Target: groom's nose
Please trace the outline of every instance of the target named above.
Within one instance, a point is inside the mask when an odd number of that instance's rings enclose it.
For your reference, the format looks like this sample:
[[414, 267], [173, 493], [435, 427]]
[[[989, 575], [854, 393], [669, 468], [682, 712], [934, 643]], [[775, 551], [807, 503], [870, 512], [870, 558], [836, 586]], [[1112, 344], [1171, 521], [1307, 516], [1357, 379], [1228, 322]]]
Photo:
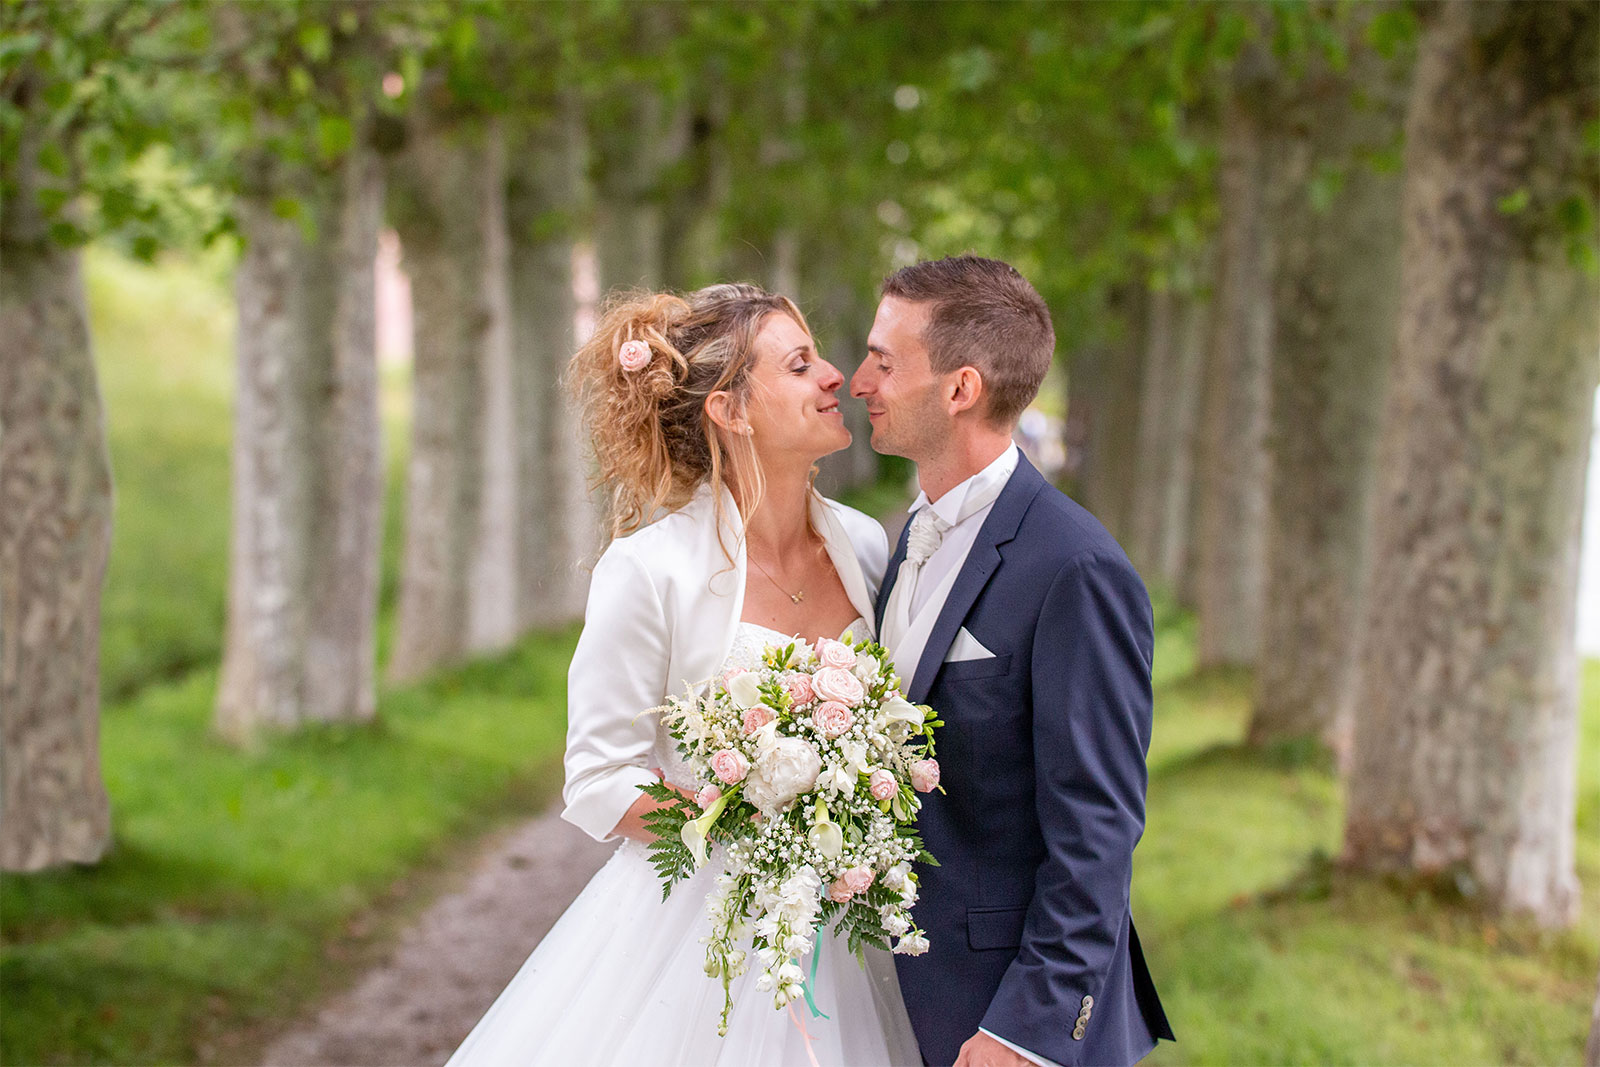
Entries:
[[850, 381], [850, 392], [851, 396], [858, 399], [867, 395], [866, 385], [869, 374], [867, 361], [863, 361], [854, 373]]

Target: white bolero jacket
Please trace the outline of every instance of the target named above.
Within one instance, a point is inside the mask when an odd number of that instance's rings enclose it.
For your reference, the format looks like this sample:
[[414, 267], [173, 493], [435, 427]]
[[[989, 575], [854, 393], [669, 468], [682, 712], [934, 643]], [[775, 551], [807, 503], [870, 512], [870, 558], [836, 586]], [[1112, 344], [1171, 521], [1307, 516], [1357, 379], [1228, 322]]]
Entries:
[[[718, 673], [732, 647], [743, 606], [747, 566], [742, 523], [732, 497], [723, 490], [723, 537], [734, 564], [723, 554], [710, 488], [704, 486], [690, 503], [608, 546], [592, 573], [583, 630], [570, 665], [563, 818], [599, 840], [611, 838], [614, 827], [639, 796], [640, 786], [659, 780], [650, 768], [657, 731], [657, 717], [641, 714], [689, 685], [703, 683]], [[882, 526], [863, 513], [813, 494], [811, 516], [850, 600], [864, 619], [873, 620], [875, 597], [888, 563], [888, 544]]]

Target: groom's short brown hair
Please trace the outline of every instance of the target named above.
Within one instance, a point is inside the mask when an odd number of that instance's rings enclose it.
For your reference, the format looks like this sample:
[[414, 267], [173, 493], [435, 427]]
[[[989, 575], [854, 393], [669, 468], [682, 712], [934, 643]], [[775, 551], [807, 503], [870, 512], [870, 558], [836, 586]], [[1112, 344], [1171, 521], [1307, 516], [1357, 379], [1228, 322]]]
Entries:
[[1038, 391], [1053, 358], [1055, 338], [1048, 308], [1036, 290], [1009, 263], [966, 254], [912, 265], [894, 272], [883, 282], [882, 295], [932, 305], [924, 338], [933, 372], [943, 374], [970, 365], [979, 371], [989, 398], [986, 414], [991, 422], [1010, 429]]

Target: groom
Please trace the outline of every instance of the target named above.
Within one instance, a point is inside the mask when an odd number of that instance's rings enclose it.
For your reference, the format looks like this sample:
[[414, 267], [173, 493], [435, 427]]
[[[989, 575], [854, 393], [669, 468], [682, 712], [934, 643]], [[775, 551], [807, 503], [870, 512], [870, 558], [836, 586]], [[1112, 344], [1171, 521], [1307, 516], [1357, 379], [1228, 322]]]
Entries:
[[1047, 484], [1010, 440], [1019, 416], [1040, 386], [1052, 357], [1055, 337], [1045, 303], [1024, 278], [1005, 263], [968, 255], [908, 266], [889, 277], [851, 393], [867, 403], [876, 451], [915, 460], [922, 492], [890, 565], [878, 603], [879, 631], [913, 702], [931, 704], [946, 722], [936, 739], [946, 792], [927, 795], [918, 828], [940, 867], [919, 866], [922, 891], [916, 913], [933, 946], [925, 956], [896, 958], [905, 1002], [925, 1059], [934, 1065], [1133, 1064], [1171, 1033], [1144, 960], [1129, 910], [1132, 853], [1143, 829], [1151, 719], [1152, 616], [1143, 583], [1117, 544], [1087, 511]]

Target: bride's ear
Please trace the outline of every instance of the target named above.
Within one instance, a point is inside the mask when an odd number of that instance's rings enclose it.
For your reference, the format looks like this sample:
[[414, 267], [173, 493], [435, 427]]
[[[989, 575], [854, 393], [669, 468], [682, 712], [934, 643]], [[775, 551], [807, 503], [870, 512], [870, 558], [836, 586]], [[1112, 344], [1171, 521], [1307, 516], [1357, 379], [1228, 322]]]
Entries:
[[717, 390], [707, 396], [704, 406], [707, 415], [717, 427], [728, 433], [738, 435], [748, 435], [751, 431], [751, 427], [742, 410], [742, 406], [731, 393], [725, 390]]

